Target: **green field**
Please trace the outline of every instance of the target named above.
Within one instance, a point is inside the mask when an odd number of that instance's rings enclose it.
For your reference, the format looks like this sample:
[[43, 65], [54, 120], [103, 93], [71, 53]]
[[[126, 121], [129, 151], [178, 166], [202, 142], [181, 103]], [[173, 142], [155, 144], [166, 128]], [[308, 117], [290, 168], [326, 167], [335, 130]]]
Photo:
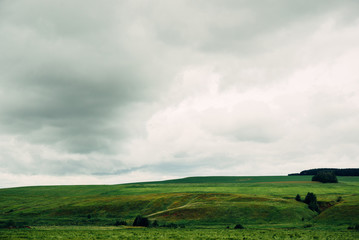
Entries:
[[[45, 235], [68, 234], [68, 238], [76, 238], [76, 234], [88, 234], [88, 240], [99, 233], [104, 239], [106, 234], [111, 238], [137, 238], [134, 236], [146, 235], [151, 239], [155, 236], [162, 238], [176, 237], [194, 234], [208, 234], [209, 237], [221, 232], [227, 238], [240, 234], [241, 238], [249, 235], [253, 237], [261, 231], [272, 238], [275, 233], [278, 239], [297, 237], [306, 235], [314, 237], [314, 233], [327, 234], [328, 239], [335, 239], [339, 236], [345, 236], [351, 239], [358, 238], [358, 231], [347, 230], [348, 226], [359, 224], [359, 177], [338, 177], [339, 184], [324, 184], [311, 181], [311, 176], [268, 176], [266, 177], [195, 177], [158, 182], [138, 183], [114, 185], [68, 186], [46, 186], [0, 189], [0, 224], [4, 225], [10, 221], [14, 222], [17, 226], [31, 225], [32, 229], [0, 229], [0, 238], [22, 237], [27, 238], [37, 235], [36, 239], [46, 238]], [[185, 228], [172, 229], [164, 228], [137, 229], [121, 227], [113, 227], [116, 221], [125, 221], [130, 225], [137, 214], [145, 216], [152, 221], [157, 220], [160, 225], [174, 223]], [[307, 204], [294, 200], [298, 193], [304, 198], [309, 191], [315, 193], [321, 210], [320, 214], [309, 209]], [[233, 226], [238, 223], [244, 225], [246, 230], [234, 230]]]
[[229, 239], [282, 239], [311, 239], [346, 240], [359, 238], [359, 232], [339, 230], [301, 229], [246, 229], [242, 230], [228, 229], [201, 228], [191, 229], [175, 229], [141, 228], [124, 228], [102, 227], [38, 227], [34, 229], [23, 230], [19, 229], [11, 230], [4, 230], [0, 231], [0, 239], [82, 239], [86, 240], [95, 239], [154, 239]]

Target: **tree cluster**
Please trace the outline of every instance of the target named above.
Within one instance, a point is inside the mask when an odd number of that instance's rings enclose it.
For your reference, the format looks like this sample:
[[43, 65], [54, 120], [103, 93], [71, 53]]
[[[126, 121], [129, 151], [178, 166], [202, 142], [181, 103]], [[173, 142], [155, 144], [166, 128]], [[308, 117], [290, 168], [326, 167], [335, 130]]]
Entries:
[[[317, 198], [315, 194], [311, 192], [308, 192], [303, 202], [307, 204], [309, 209], [313, 210], [311, 211], [315, 211], [319, 213], [320, 213], [319, 204], [318, 206]], [[302, 201], [300, 196], [298, 193], [295, 198], [296, 201]]]
[[321, 171], [312, 177], [312, 181], [316, 181], [324, 183], [338, 183], [338, 180], [336, 176], [333, 172]]
[[319, 213], [320, 213], [319, 207], [318, 204], [316, 195], [314, 193], [308, 192], [303, 202], [307, 204], [308, 204], [308, 208]]
[[359, 176], [359, 168], [348, 168], [344, 169], [332, 168], [319, 168], [317, 169], [311, 169], [302, 171], [298, 174], [288, 174], [291, 175], [316, 175], [320, 172], [332, 172], [337, 176]]
[[132, 225], [134, 226], [149, 227], [161, 227], [172, 228], [176, 228], [180, 227], [181, 228], [185, 228], [185, 225], [182, 224], [178, 225], [174, 223], [164, 223], [163, 225], [159, 225], [158, 221], [156, 220], [154, 220], [151, 224], [151, 221], [147, 218], [140, 215], [138, 215], [135, 219]]

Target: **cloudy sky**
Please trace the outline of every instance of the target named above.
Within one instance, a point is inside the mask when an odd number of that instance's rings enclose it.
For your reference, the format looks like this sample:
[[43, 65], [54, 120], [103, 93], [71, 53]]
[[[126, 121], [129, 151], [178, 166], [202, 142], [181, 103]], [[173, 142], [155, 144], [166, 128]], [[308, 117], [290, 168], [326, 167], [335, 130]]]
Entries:
[[314, 1], [288, 0], [212, 0], [114, 1], [76, 0], [72, 1], [48, 0], [0, 0], [0, 187], [54, 184], [108, 184], [204, 175], [282, 175], [316, 167], [359, 167], [359, 0], [320, 0]]

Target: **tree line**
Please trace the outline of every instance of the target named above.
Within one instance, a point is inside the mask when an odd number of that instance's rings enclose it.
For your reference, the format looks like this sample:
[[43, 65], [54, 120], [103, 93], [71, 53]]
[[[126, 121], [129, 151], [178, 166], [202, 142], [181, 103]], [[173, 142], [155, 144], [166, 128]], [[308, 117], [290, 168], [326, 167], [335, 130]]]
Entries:
[[332, 172], [337, 176], [359, 176], [359, 168], [347, 168], [343, 169], [335, 168], [318, 168], [314, 169], [304, 170], [299, 173], [296, 173], [288, 174], [288, 176], [299, 175], [316, 175], [320, 172]]

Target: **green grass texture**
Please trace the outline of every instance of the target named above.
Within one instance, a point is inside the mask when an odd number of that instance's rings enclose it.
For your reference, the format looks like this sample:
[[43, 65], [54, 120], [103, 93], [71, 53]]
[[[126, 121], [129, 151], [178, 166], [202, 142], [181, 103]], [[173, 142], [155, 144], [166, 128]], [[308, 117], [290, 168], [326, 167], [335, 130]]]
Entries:
[[[328, 228], [345, 228], [349, 225], [359, 223], [359, 177], [338, 177], [339, 183], [335, 184], [325, 184], [311, 181], [311, 176], [262, 176], [258, 177], [192, 177], [165, 181], [111, 185], [46, 186], [26, 187], [0, 189], [0, 223], [5, 223], [10, 220], [20, 225], [41, 226], [89, 225], [104, 226], [113, 225], [116, 220], [124, 220], [131, 224], [134, 218], [139, 214], [162, 223], [171, 223], [182, 224], [186, 226], [215, 226], [220, 228], [232, 224], [240, 223], [249, 227], [278, 228], [312, 226], [319, 226], [323, 229]], [[310, 210], [307, 205], [301, 202], [295, 201], [295, 195], [300, 194], [303, 200], [308, 192], [315, 193], [323, 211], [319, 214]], [[340, 196], [342, 201], [337, 201]]]
[[99, 239], [127, 239], [131, 240], [146, 239], [151, 239], [155, 240], [160, 239], [243, 239], [259, 240], [268, 239], [277, 239], [286, 240], [293, 239], [312, 240], [318, 239], [341, 240], [348, 240], [359, 239], [359, 232], [338, 230], [298, 229], [245, 229], [241, 230], [233, 229], [214, 229], [208, 228], [186, 229], [141, 228], [122, 228], [100, 227], [35, 227], [37, 228], [24, 230], [20, 229], [0, 230], [0, 239], [42, 239], [46, 240], [51, 239], [82, 239], [86, 240]]

